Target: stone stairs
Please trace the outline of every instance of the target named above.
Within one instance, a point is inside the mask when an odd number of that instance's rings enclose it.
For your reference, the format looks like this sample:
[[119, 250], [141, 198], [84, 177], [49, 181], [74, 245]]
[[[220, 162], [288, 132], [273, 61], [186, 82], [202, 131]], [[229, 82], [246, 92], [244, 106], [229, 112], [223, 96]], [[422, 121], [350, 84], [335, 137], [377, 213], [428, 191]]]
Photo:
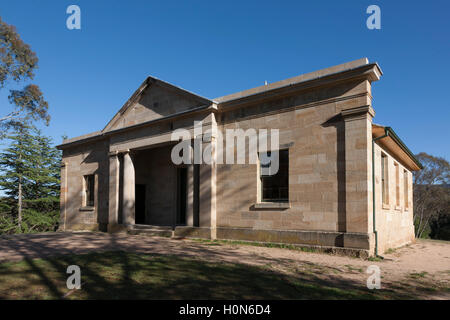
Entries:
[[127, 233], [133, 235], [144, 235], [151, 236], [168, 237], [172, 237], [173, 235], [172, 227], [168, 226], [164, 226], [144, 225], [134, 225], [128, 227]]

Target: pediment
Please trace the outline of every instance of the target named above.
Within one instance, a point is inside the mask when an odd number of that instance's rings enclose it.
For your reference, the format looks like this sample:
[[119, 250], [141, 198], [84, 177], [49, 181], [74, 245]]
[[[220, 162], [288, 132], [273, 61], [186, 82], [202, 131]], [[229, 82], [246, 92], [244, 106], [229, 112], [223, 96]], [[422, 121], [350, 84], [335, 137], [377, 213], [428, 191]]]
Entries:
[[149, 77], [136, 91], [103, 130], [103, 132], [120, 129], [136, 125], [146, 122], [159, 119], [198, 108], [212, 103], [207, 99], [175, 86], [161, 80]]

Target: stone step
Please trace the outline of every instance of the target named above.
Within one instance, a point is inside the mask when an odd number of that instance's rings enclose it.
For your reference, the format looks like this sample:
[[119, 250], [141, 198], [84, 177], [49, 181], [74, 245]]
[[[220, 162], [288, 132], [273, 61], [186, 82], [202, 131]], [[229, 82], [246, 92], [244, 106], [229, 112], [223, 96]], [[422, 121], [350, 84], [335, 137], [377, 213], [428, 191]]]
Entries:
[[140, 224], [136, 224], [131, 226], [130, 225], [129, 229], [134, 230], [159, 230], [168, 231], [166, 230], [172, 231], [172, 227], [170, 226], [164, 226], [150, 225]]
[[128, 234], [135, 235], [158, 236], [161, 237], [172, 237], [172, 230], [163, 230], [155, 228], [156, 229], [146, 229], [134, 228], [129, 230], [128, 229]]

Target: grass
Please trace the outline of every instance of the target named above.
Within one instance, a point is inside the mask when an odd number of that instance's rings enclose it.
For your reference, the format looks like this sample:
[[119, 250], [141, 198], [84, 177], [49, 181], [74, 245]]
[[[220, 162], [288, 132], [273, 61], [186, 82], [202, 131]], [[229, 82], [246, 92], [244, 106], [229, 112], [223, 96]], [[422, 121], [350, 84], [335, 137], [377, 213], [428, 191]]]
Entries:
[[396, 249], [390, 248], [386, 250], [385, 253], [386, 254], [391, 254], [396, 252]]
[[386, 299], [413, 298], [408, 292], [388, 290], [367, 290], [365, 283], [336, 277], [324, 280], [322, 271], [317, 273], [314, 265], [311, 270], [300, 271], [294, 274], [283, 273], [275, 270], [269, 265], [262, 266], [204, 261], [197, 259], [166, 255], [150, 255], [117, 251], [70, 256], [65, 256], [43, 259], [33, 259], [0, 264], [0, 299], [62, 299], [69, 291], [66, 286], [67, 277], [66, 270], [69, 265], [78, 265], [81, 269], [82, 290], [74, 290], [65, 298], [70, 299]]
[[416, 279], [421, 278], [425, 278], [428, 273], [424, 271], [423, 272], [417, 273], [411, 273], [410, 272], [409, 277]]
[[382, 262], [383, 260], [383, 259], [377, 256], [372, 256], [368, 258], [368, 261], [377, 262]]
[[345, 266], [348, 270], [350, 272], [355, 272], [364, 273], [364, 269], [359, 267], [355, 267], [351, 265], [345, 265]]
[[213, 240], [205, 239], [190, 239], [190, 240], [198, 242], [208, 245], [218, 245], [222, 244], [235, 245], [245, 245], [261, 247], [275, 248], [279, 248], [298, 251], [314, 253], [318, 253], [321, 251], [318, 249], [313, 247], [285, 244], [280, 243], [260, 242], [251, 241], [229, 240], [221, 240], [217, 239]]

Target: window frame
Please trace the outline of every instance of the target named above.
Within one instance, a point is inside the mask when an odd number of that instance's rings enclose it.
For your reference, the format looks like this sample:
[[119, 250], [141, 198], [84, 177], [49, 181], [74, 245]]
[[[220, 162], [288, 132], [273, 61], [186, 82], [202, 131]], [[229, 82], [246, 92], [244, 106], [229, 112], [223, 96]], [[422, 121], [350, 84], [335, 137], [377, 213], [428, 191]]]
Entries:
[[395, 202], [396, 208], [400, 208], [401, 204], [400, 193], [400, 167], [398, 163], [396, 162], [394, 162], [395, 174]]
[[95, 203], [96, 175], [94, 174], [86, 174], [88, 175], [83, 175], [83, 196], [82, 207], [88, 208], [92, 208], [95, 207]]
[[403, 171], [403, 181], [404, 189], [403, 187], [404, 193], [404, 206], [405, 210], [408, 210], [409, 208], [409, 175], [407, 170], [405, 168]]
[[389, 165], [388, 158], [387, 154], [386, 154], [382, 152], [381, 155], [381, 180], [382, 200], [382, 204], [385, 205], [389, 205]]
[[[262, 152], [258, 152], [258, 182], [259, 186], [258, 197], [258, 203], [284, 204], [289, 203], [289, 148], [284, 148], [277, 150], [269, 150]], [[286, 178], [286, 186], [278, 187], [278, 192], [279, 196], [281, 193], [280, 188], [286, 188], [286, 197], [270, 198], [264, 197], [264, 180], [271, 177], [275, 176], [280, 173], [283, 166], [287, 167], [285, 172]], [[274, 175], [261, 175], [261, 163], [260, 158], [262, 153], [263, 154], [274, 152], [275, 151], [279, 152], [279, 171]], [[281, 154], [286, 152], [286, 163], [282, 163], [281, 158]]]

